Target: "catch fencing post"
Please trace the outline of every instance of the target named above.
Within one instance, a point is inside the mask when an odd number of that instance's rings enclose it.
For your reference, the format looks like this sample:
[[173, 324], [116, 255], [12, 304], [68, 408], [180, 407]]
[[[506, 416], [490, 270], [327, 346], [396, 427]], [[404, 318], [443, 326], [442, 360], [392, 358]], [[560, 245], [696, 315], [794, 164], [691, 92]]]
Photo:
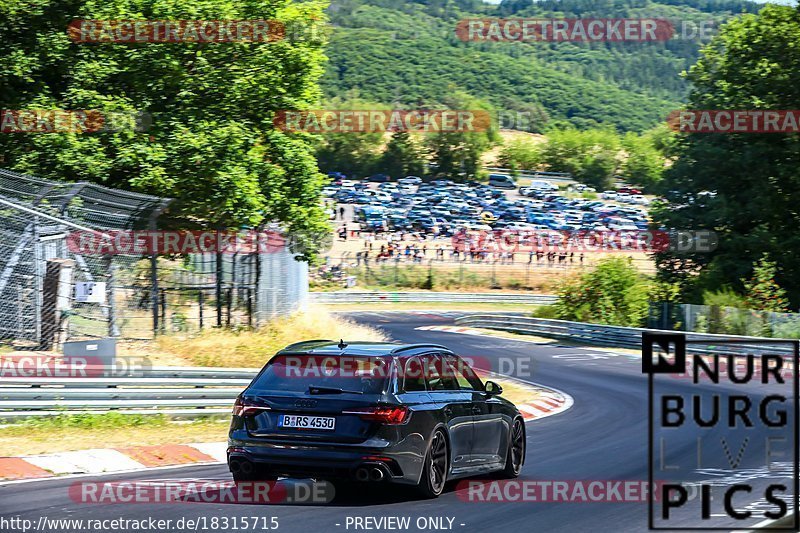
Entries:
[[116, 266], [113, 262], [112, 256], [108, 255], [105, 259], [108, 275], [107, 274], [106, 296], [108, 307], [108, 333], [109, 337], [120, 337], [120, 331], [117, 322], [117, 315], [115, 294]]
[[530, 280], [530, 272], [531, 264], [529, 261], [526, 265], [526, 278], [525, 285], [527, 289], [531, 289]]
[[233, 288], [229, 287], [226, 292], [226, 327], [230, 328], [231, 324], [232, 305], [233, 295]]
[[204, 296], [203, 289], [198, 290], [198, 296], [199, 318], [199, 328], [202, 332], [204, 325]]
[[[223, 257], [221, 251], [218, 249], [215, 255], [216, 279], [216, 295], [215, 293], [216, 301], [217, 327], [222, 327], [223, 323], [222, 294], [222, 280], [224, 273], [222, 261]], [[219, 242], [219, 231], [217, 231], [217, 242]]]
[[62, 326], [63, 318], [62, 311], [66, 311], [69, 307], [70, 297], [72, 289], [72, 279], [75, 262], [64, 258], [47, 261], [42, 287], [42, 304], [39, 310], [40, 315], [38, 319], [41, 326], [41, 333], [39, 339], [39, 350], [50, 350], [62, 341]]
[[[151, 301], [153, 328], [153, 337], [157, 337], [159, 330], [159, 291], [158, 268], [158, 258], [156, 250], [152, 250], [150, 257], [151, 280], [150, 278], [151, 285], [150, 289], [151, 293]], [[155, 232], [157, 228], [157, 217], [159, 212], [158, 210], [150, 216], [149, 230]]]
[[166, 333], [167, 302], [166, 295], [166, 289], [161, 289], [160, 292], [161, 322], [160, 320], [160, 330], [162, 334]]
[[248, 287], [247, 292], [247, 305], [248, 325], [249, 329], [253, 327], [253, 309], [254, 311], [253, 304], [253, 289]]

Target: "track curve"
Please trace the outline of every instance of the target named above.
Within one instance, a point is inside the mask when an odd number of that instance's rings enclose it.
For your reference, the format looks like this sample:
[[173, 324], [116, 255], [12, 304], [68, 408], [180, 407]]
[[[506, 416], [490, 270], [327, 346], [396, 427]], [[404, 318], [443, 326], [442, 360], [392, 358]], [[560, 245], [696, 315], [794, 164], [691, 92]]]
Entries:
[[[452, 323], [455, 313], [392, 313], [366, 312], [348, 314], [351, 319], [384, 329], [397, 341], [444, 344], [459, 354], [532, 364], [532, 375], [527, 379], [566, 392], [575, 402], [568, 411], [527, 424], [527, 460], [520, 478], [531, 480], [647, 480], [647, 382], [637, 356], [500, 338], [416, 329], [422, 326]], [[451, 485], [438, 500], [410, 500], [407, 492], [390, 490], [344, 491], [330, 504], [322, 506], [185, 504], [89, 505], [73, 502], [67, 492], [74, 479], [55, 479], [26, 483], [0, 485], [0, 516], [25, 518], [37, 522], [41, 516], [95, 519], [156, 517], [175, 521], [182, 518], [252, 516], [278, 517], [278, 531], [364, 531], [348, 524], [347, 517], [411, 517], [410, 531], [417, 531], [416, 517], [443, 518], [442, 524], [452, 530], [510, 532], [534, 531], [595, 532], [647, 531], [647, 503], [476, 503], [464, 501]], [[210, 465], [88, 478], [97, 480], [198, 479], [230, 479], [226, 465]], [[764, 520], [759, 517], [746, 525]]]

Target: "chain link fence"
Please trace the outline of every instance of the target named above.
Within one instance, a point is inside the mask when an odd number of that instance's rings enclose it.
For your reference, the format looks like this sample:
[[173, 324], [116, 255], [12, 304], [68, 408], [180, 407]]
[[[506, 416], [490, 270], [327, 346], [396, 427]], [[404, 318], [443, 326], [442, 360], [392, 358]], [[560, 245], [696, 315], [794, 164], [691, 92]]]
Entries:
[[[407, 254], [402, 246], [400, 253], [388, 258], [378, 258], [375, 252], [346, 253], [337, 257], [328, 257], [325, 264], [317, 268], [312, 274], [312, 284], [318, 291], [345, 287], [388, 289], [478, 290], [486, 289], [529, 290], [545, 291], [553, 289], [554, 285], [566, 275], [577, 274], [593, 267], [600, 258], [597, 254], [567, 253], [529, 253], [525, 252], [507, 253], [459, 253], [450, 248], [436, 247], [412, 250]], [[635, 264], [641, 269], [648, 268], [645, 259], [636, 259]]]
[[88, 253], [75, 243], [75, 235], [108, 235], [112, 232], [152, 231], [170, 200], [84, 183], [62, 183], [39, 179], [0, 169], [0, 341], [47, 350], [67, 340], [113, 337], [144, 339], [172, 332], [196, 332], [208, 327], [255, 327], [273, 317], [287, 314], [306, 305], [308, 289], [308, 269], [284, 246], [266, 253], [200, 253], [162, 256], [130, 253]]
[[800, 338], [800, 313], [780, 313], [728, 307], [691, 304], [661, 303], [651, 303], [647, 327], [671, 330], [704, 333], [775, 338]]

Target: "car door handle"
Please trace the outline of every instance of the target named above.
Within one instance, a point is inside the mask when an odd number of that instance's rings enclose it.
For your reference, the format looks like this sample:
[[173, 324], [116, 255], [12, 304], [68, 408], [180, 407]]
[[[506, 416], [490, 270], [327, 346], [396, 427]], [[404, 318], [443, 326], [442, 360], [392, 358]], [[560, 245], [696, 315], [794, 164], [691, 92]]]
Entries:
[[483, 410], [478, 406], [473, 406], [472, 409], [472, 413], [475, 414], [482, 414]]
[[448, 407], [444, 409], [444, 414], [448, 416], [451, 416], [453, 412], [451, 408]]

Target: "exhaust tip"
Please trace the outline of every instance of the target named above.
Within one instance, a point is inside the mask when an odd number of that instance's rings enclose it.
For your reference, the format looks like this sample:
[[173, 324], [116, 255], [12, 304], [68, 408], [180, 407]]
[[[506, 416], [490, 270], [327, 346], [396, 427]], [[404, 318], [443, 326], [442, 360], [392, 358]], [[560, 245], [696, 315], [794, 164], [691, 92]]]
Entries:
[[369, 471], [365, 468], [363, 467], [359, 467], [355, 472], [355, 477], [358, 481], [365, 482], [369, 480], [370, 479], [370, 475]]
[[232, 459], [229, 464], [229, 468], [232, 473], [240, 473], [241, 471], [241, 460], [237, 459]]
[[246, 474], [244, 475], [252, 474], [254, 470], [254, 468], [253, 464], [249, 461], [243, 461], [240, 463], [240, 467], [241, 473]]
[[373, 481], [380, 482], [378, 481], [383, 481], [385, 476], [383, 471], [380, 467], [375, 467], [371, 470], [370, 475], [370, 479]]

